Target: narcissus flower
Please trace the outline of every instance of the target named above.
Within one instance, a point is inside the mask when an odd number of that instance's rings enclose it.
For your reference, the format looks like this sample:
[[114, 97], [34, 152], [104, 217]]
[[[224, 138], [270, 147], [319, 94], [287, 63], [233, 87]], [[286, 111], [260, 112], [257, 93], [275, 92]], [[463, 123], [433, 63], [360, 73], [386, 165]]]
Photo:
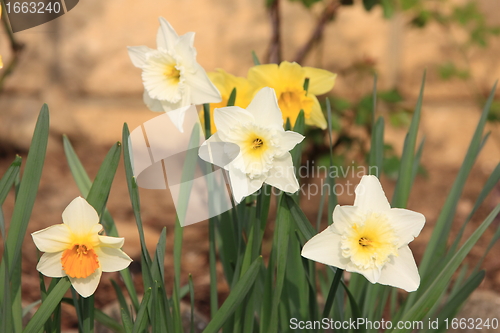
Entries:
[[322, 232], [310, 239], [303, 247], [302, 256], [315, 261], [364, 275], [372, 283], [378, 283], [403, 289], [409, 292], [414, 291], [418, 288], [420, 281], [417, 267], [408, 244], [419, 234], [425, 223], [425, 218], [422, 214], [405, 209], [391, 208], [377, 177], [373, 176], [364, 176], [355, 191], [356, 196], [354, 206], [341, 206], [337, 205], [333, 213], [333, 223]]
[[196, 61], [196, 50], [193, 45], [194, 39], [194, 32], [189, 32], [179, 37], [172, 27], [164, 18], [160, 18], [160, 26], [157, 36], [157, 50], [144, 46], [128, 47], [128, 52], [134, 66], [143, 69], [142, 76], [145, 89], [144, 96], [144, 102], [153, 111], [164, 111], [183, 110], [170, 115], [179, 119], [173, 122], [182, 124], [185, 109], [181, 107], [193, 104], [197, 105], [205, 103], [216, 103], [221, 101], [220, 93], [210, 81], [205, 71]]
[[255, 96], [246, 109], [234, 106], [215, 109], [214, 116], [218, 131], [206, 141], [201, 148], [208, 146], [218, 150], [221, 146], [214, 143], [228, 143], [239, 147], [236, 158], [231, 158], [229, 164], [215, 158], [208, 158], [207, 156], [221, 156], [220, 152], [213, 151], [208, 154], [199, 153], [202, 158], [229, 171], [229, 176], [234, 198], [238, 203], [245, 197], [259, 190], [264, 182], [285, 192], [294, 193], [300, 188], [295, 175], [291, 156], [289, 151], [305, 138], [301, 134], [291, 131], [284, 131], [281, 113], [277, 103], [276, 96], [272, 88], [263, 88]]
[[219, 69], [215, 72], [209, 72], [208, 75], [213, 84], [215, 85], [221, 94], [222, 101], [218, 103], [214, 103], [210, 104], [211, 130], [213, 134], [217, 130], [213, 118], [213, 113], [216, 108], [226, 107], [230, 96], [234, 88], [236, 88], [236, 98], [233, 106], [238, 106], [245, 109], [249, 104], [256, 91], [247, 79], [242, 77], [237, 77], [228, 73], [221, 69]]
[[[323, 114], [319, 103], [315, 95], [327, 94], [333, 87], [337, 75], [325, 70], [308, 67], [302, 67], [298, 64], [285, 61], [278, 66], [277, 64], [267, 64], [255, 66], [250, 69], [248, 75], [248, 80], [258, 88], [265, 87], [270, 87], [275, 89], [278, 100], [279, 106], [282, 112], [284, 123], [289, 118], [292, 125], [293, 126], [300, 111], [304, 109], [305, 122], [309, 125], [313, 125], [323, 129], [327, 128], [327, 123]], [[305, 78], [309, 78], [309, 83], [307, 93], [304, 89]]]
[[67, 206], [62, 215], [63, 224], [58, 224], [36, 232], [32, 233], [33, 240], [38, 249], [44, 253], [37, 266], [37, 270], [46, 276], [55, 278], [68, 276], [75, 290], [83, 297], [88, 297], [94, 293], [99, 283], [102, 272], [110, 272], [119, 271], [127, 268], [132, 260], [120, 249], [123, 245], [125, 239], [114, 237], [102, 236], [98, 234], [102, 229], [97, 212], [85, 199], [78, 197]]

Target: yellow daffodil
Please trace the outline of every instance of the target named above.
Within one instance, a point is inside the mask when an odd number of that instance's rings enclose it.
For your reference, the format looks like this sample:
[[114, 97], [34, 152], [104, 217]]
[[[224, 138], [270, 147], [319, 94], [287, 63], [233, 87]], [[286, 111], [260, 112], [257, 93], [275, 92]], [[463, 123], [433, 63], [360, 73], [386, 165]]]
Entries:
[[211, 130], [213, 134], [217, 130], [215, 125], [213, 116], [214, 112], [214, 109], [219, 108], [226, 107], [232, 91], [236, 88], [236, 97], [234, 105], [245, 109], [249, 104], [255, 92], [254, 88], [245, 77], [237, 77], [228, 73], [221, 69], [219, 69], [215, 72], [211, 72], [207, 73], [211, 81], [217, 88], [221, 94], [222, 101], [218, 103], [214, 103], [210, 104]]
[[[200, 148], [200, 157], [229, 171], [229, 177], [234, 199], [238, 203], [245, 197], [259, 190], [264, 182], [285, 192], [294, 193], [300, 188], [294, 172], [292, 158], [289, 151], [305, 138], [301, 134], [291, 131], [284, 131], [281, 114], [273, 89], [266, 87], [258, 92], [246, 109], [235, 106], [215, 109], [214, 113], [215, 123], [218, 129]], [[239, 150], [233, 156], [227, 157], [234, 153], [233, 145]]]
[[425, 223], [425, 218], [422, 214], [405, 209], [391, 208], [379, 181], [376, 176], [364, 176], [355, 191], [356, 197], [353, 206], [341, 206], [337, 205], [333, 213], [333, 223], [322, 232], [310, 239], [303, 247], [302, 256], [315, 261], [364, 275], [370, 282], [393, 286], [411, 292], [416, 290], [420, 283], [420, 278], [416, 264], [408, 244], [419, 234]]
[[85, 199], [78, 197], [67, 206], [62, 215], [63, 224], [58, 224], [36, 232], [32, 233], [33, 240], [38, 249], [44, 253], [40, 259], [37, 268], [43, 275], [56, 278], [67, 276], [75, 290], [83, 297], [89, 297], [94, 293], [99, 283], [102, 272], [110, 272], [119, 271], [127, 268], [132, 260], [120, 249], [123, 245], [125, 239], [114, 237], [102, 236], [98, 234], [102, 229], [97, 212]]
[[[248, 79], [258, 89], [262, 87], [272, 87], [276, 92], [279, 106], [282, 112], [284, 123], [289, 118], [293, 127], [300, 110], [304, 110], [305, 122], [309, 125], [313, 125], [323, 129], [327, 128], [327, 123], [323, 114], [319, 103], [315, 95], [327, 94], [333, 87], [337, 75], [325, 70], [308, 67], [302, 67], [298, 64], [285, 61], [278, 66], [277, 64], [268, 64], [255, 66], [250, 69], [248, 75]], [[309, 78], [309, 83], [307, 93], [304, 89], [305, 78]]]

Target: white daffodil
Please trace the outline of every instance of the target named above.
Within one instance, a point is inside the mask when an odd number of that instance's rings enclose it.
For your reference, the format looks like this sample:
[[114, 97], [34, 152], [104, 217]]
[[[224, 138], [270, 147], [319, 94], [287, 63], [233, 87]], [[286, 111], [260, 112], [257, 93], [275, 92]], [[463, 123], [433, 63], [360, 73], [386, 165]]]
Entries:
[[350, 272], [356, 272], [362, 274], [372, 283], [378, 283], [403, 289], [409, 292], [416, 290], [420, 283], [420, 278], [416, 264], [408, 244], [419, 234], [425, 223], [425, 218], [422, 214], [405, 209], [391, 208], [379, 181], [376, 176], [364, 176], [355, 191], [356, 197], [353, 206], [341, 206], [337, 205], [333, 213], [333, 223], [322, 232], [310, 239], [303, 247], [302, 256], [327, 265], [335, 266]]
[[[294, 193], [300, 188], [295, 175], [291, 156], [289, 151], [304, 139], [302, 135], [292, 131], [284, 131], [281, 112], [279, 108], [274, 90], [267, 87], [260, 90], [255, 96], [246, 109], [235, 106], [214, 109], [214, 119], [217, 130], [202, 146], [200, 150], [200, 157], [229, 171], [229, 177], [234, 198], [238, 203], [244, 197], [256, 192], [264, 182], [285, 192]], [[228, 146], [232, 145], [240, 149], [234, 159], [226, 157], [235, 151]], [[217, 149], [227, 150], [221, 154]], [[226, 158], [221, 158], [223, 154]]]
[[33, 240], [38, 249], [44, 253], [37, 266], [37, 270], [46, 276], [55, 278], [68, 276], [75, 290], [83, 297], [88, 297], [94, 293], [99, 283], [102, 272], [110, 272], [119, 271], [127, 268], [132, 260], [120, 249], [124, 242], [123, 238], [103, 236], [98, 234], [102, 229], [97, 212], [85, 199], [78, 197], [67, 206], [62, 215], [63, 224], [58, 224], [36, 232], [32, 233]]
[[[173, 111], [192, 104], [217, 103], [221, 101], [221, 96], [219, 92], [209, 79], [205, 71], [196, 61], [196, 50], [193, 45], [194, 39], [194, 32], [189, 32], [179, 37], [175, 31], [165, 19], [160, 17], [160, 27], [157, 34], [157, 50], [144, 46], [128, 47], [128, 52], [134, 66], [143, 69], [142, 77], [145, 89], [144, 96], [144, 103], [153, 111]], [[175, 123], [182, 122], [184, 108], [178, 115], [171, 115], [178, 119]]]

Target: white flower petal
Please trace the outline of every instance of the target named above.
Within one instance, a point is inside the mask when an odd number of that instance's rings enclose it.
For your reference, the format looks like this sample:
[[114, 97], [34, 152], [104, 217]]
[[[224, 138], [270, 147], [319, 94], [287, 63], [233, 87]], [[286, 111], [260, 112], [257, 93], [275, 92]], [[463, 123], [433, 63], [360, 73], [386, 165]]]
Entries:
[[273, 164], [273, 168], [269, 171], [269, 175], [264, 182], [285, 192], [291, 193], [295, 193], [299, 188], [299, 184], [297, 179], [295, 175], [291, 154], [287, 152], [283, 157], [275, 157]]
[[389, 219], [391, 224], [394, 228], [398, 236], [399, 240], [398, 248], [409, 243], [416, 237], [419, 235], [425, 223], [425, 217], [423, 214], [406, 209], [392, 208], [386, 214]]
[[382, 269], [381, 275], [378, 281], [378, 283], [392, 286], [406, 290], [408, 293], [418, 289], [420, 282], [420, 278], [416, 264], [411, 251], [408, 246], [403, 246], [398, 251], [399, 257], [393, 257], [390, 262], [386, 263]]
[[120, 271], [128, 267], [132, 261], [132, 259], [120, 249], [111, 247], [98, 247], [94, 249], [97, 255], [100, 265], [103, 272], [111, 272]]
[[174, 47], [175, 53], [179, 55], [182, 60], [182, 65], [187, 72], [195, 72], [199, 66], [196, 61], [197, 52], [193, 45], [194, 45], [194, 40], [195, 32], [189, 32], [179, 37]]
[[384, 212], [390, 210], [390, 205], [386, 197], [379, 180], [376, 176], [372, 175], [364, 175], [355, 190], [356, 197], [355, 198], [354, 205], [365, 211], [378, 212]]
[[362, 274], [367, 280], [373, 284], [378, 282], [379, 279], [381, 275], [381, 271], [376, 267], [368, 269], [362, 269], [351, 262], [350, 261], [346, 268], [346, 271], [351, 272]]
[[54, 253], [44, 253], [41, 257], [37, 265], [36, 269], [44, 275], [50, 277], [56, 278], [66, 276], [66, 274], [63, 270], [61, 260], [62, 252], [56, 252]]
[[157, 35], [157, 47], [162, 48], [166, 50], [172, 49], [177, 42], [179, 37], [173, 28], [167, 20], [162, 17], [159, 18], [160, 26]]
[[259, 178], [253, 179], [248, 178], [246, 174], [237, 169], [231, 165], [228, 166], [229, 172], [229, 178], [234, 200], [239, 204], [243, 198], [255, 192], [261, 188], [264, 180]]
[[100, 280], [102, 273], [101, 268], [97, 268], [96, 271], [89, 276], [85, 278], [73, 278], [68, 276], [71, 283], [73, 287], [81, 296], [86, 298], [92, 295], [96, 290]]
[[[214, 121], [217, 128], [218, 132], [229, 132], [233, 129], [236, 124], [240, 123], [253, 122], [254, 118], [248, 111], [237, 106], [230, 106], [232, 107], [216, 108], [214, 111]], [[223, 136], [221, 139], [224, 140]]]
[[200, 65], [196, 63], [195, 65], [196, 71], [193, 73], [186, 72], [184, 78], [185, 76], [186, 83], [190, 88], [191, 97], [190, 101], [192, 104], [199, 105], [207, 103], [219, 103], [222, 99], [220, 93], [210, 80], [204, 69]]
[[329, 226], [325, 230], [311, 238], [308, 242], [305, 243], [301, 253], [303, 257], [328, 265], [337, 267], [344, 270], [350, 260], [343, 257], [340, 242], [341, 244], [341, 236], [333, 232]]
[[177, 109], [167, 112], [167, 114], [172, 122], [178, 130], [182, 133], [184, 133], [183, 125], [186, 112], [189, 109], [190, 105], [188, 105]]
[[144, 90], [143, 97], [144, 102], [148, 108], [152, 111], [159, 112], [164, 112], [164, 109], [162, 104], [160, 100], [151, 98], [151, 97], [147, 91], [148, 90]]
[[102, 236], [99, 235], [100, 246], [103, 247], [107, 247], [118, 248], [118, 249], [122, 247], [124, 243], [124, 238], [120, 237], [116, 237]]
[[148, 48], [150, 47], [142, 46], [133, 46], [131, 47], [127, 47], [129, 55], [130, 58], [134, 66], [139, 68], [143, 68], [145, 65], [147, 61], [147, 53], [148, 53], [155, 50]]
[[333, 230], [339, 234], [343, 234], [346, 232], [347, 228], [351, 228], [353, 223], [359, 222], [362, 217], [359, 214], [358, 207], [345, 205], [343, 206], [337, 205], [334, 210], [333, 215], [333, 222], [332, 226]]
[[283, 131], [283, 120], [281, 111], [279, 107], [274, 89], [268, 87], [264, 87], [256, 93], [250, 104], [248, 105], [247, 110], [249, 112], [253, 115], [257, 124], [265, 127], [279, 129], [277, 130]]
[[287, 152], [291, 150], [305, 138], [304, 136], [296, 132], [290, 131], [285, 131], [280, 137], [280, 141], [279, 145], [282, 150]]
[[63, 222], [69, 226], [72, 232], [78, 235], [87, 234], [95, 225], [99, 223], [99, 218], [97, 213], [93, 207], [89, 204], [88, 204], [86, 200], [81, 197], [77, 197], [68, 205], [62, 214], [62, 218]]
[[66, 224], [58, 224], [33, 233], [31, 234], [34, 242], [38, 249], [43, 252], [59, 252], [64, 250], [68, 248], [71, 243], [71, 232], [69, 228]]

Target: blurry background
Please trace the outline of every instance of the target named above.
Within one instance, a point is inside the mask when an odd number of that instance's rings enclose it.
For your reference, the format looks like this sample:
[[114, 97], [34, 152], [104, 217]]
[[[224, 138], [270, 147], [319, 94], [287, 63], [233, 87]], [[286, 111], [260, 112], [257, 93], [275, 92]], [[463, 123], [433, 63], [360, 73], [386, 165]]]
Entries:
[[[43, 102], [48, 103], [51, 114], [51, 139], [39, 194], [28, 233], [61, 222], [61, 212], [79, 192], [71, 177], [62, 149], [62, 134], [68, 135], [92, 179], [111, 144], [120, 141], [124, 121], [132, 129], [157, 115], [146, 108], [142, 101], [143, 88], [140, 71], [131, 64], [125, 46], [145, 45], [155, 49], [159, 15], [165, 17], [180, 35], [194, 30], [199, 63], [208, 71], [220, 68], [243, 77], [252, 65], [252, 50], [264, 62], [286, 60], [326, 69], [339, 74], [331, 96], [334, 109], [334, 135], [339, 166], [363, 162], [369, 136], [373, 74], [378, 73], [378, 113], [386, 119], [387, 161], [382, 179], [388, 195], [392, 195], [394, 173], [423, 75], [427, 71], [420, 137], [426, 139], [421, 167], [408, 208], [424, 213], [428, 222], [422, 233], [411, 245], [418, 262], [442, 206], [460, 166], [478, 120], [482, 105], [495, 81], [500, 77], [500, 2], [493, 0], [367, 0], [363, 1], [335, 0], [267, 0], [108, 0], [103, 1], [82, 1], [69, 13], [51, 22], [13, 35], [17, 46], [13, 48], [8, 34], [2, 25], [0, 36], [0, 51], [5, 65], [0, 74], [0, 175], [4, 172], [16, 154], [26, 156], [37, 115]], [[456, 223], [460, 225], [471, 209], [485, 181], [500, 160], [500, 90], [486, 126], [491, 135], [476, 163], [457, 210]], [[192, 272], [200, 311], [205, 313], [208, 305], [207, 223], [203, 222], [186, 228], [182, 267], [184, 280]], [[172, 236], [175, 216], [169, 192], [141, 191], [141, 200], [147, 238], [153, 249], [162, 227]], [[141, 255], [123, 172], [120, 168], [108, 204], [120, 232], [126, 239], [124, 250], [138, 261]], [[498, 243], [484, 264], [487, 274], [478, 294], [497, 309], [500, 302], [500, 258], [494, 255], [500, 250]], [[26, 301], [39, 298], [36, 269], [36, 249], [27, 238], [23, 266], [25, 274], [23, 290]], [[473, 220], [467, 235], [500, 200], [500, 187], [498, 185]], [[313, 141], [306, 150], [310, 157], [321, 163], [325, 134], [312, 131]], [[102, 283], [97, 292], [97, 304], [106, 305], [112, 298], [110, 283]], [[304, 211], [313, 219], [317, 208], [317, 199], [303, 202]], [[5, 204], [4, 213], [8, 222], [13, 201], [11, 196]], [[477, 261], [482, 251], [472, 251], [469, 262]], [[491, 230], [479, 246], [486, 247], [493, 233]], [[220, 287], [222, 298], [227, 289], [221, 273]], [[339, 203], [351, 205], [353, 198], [342, 196]]]

